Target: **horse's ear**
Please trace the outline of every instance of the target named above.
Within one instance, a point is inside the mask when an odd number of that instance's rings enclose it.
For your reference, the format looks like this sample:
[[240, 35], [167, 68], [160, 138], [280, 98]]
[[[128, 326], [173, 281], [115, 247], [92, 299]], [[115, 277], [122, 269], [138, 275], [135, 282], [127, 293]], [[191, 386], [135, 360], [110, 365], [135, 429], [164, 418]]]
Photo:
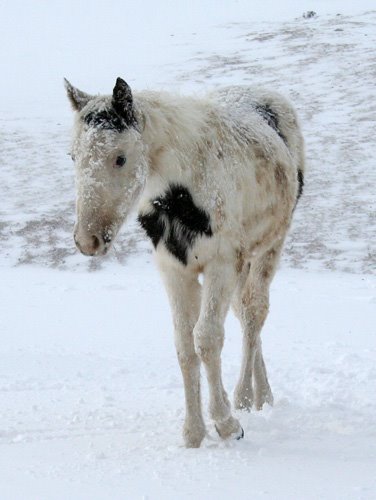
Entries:
[[116, 112], [124, 119], [128, 126], [134, 125], [136, 121], [134, 114], [133, 102], [133, 98], [130, 86], [125, 82], [122, 78], [118, 77], [115, 86], [113, 90], [112, 100], [112, 104]]
[[72, 107], [76, 111], [81, 111], [86, 104], [92, 99], [92, 96], [85, 93], [76, 88], [66, 79], [64, 79], [65, 88], [66, 88], [67, 95], [71, 103]]

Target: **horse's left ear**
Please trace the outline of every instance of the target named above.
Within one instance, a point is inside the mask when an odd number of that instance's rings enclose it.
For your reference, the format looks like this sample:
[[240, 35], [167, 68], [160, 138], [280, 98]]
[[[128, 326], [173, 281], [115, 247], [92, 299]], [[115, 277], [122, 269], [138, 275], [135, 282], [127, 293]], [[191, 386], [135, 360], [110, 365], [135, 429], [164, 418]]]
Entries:
[[122, 78], [118, 77], [115, 86], [113, 90], [112, 103], [115, 110], [124, 120], [128, 126], [134, 125], [136, 123], [136, 119], [134, 113], [133, 98], [130, 86], [125, 82]]

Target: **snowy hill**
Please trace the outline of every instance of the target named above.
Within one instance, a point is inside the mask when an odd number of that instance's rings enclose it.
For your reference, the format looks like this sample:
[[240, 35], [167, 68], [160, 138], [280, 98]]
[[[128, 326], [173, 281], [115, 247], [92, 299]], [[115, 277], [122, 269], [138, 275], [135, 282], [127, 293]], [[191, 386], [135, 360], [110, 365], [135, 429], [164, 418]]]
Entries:
[[[93, 25], [99, 22], [95, 8], [89, 12], [89, 41], [99, 53], [99, 64], [90, 63], [100, 74], [76, 66], [89, 56], [85, 33], [72, 33], [71, 21], [65, 19], [70, 30], [63, 34], [58, 9], [50, 5], [39, 9], [60, 29], [50, 51], [45, 45], [49, 30], [38, 32], [38, 24], [25, 26], [26, 34], [39, 57], [45, 56], [55, 70], [49, 78], [44, 65], [38, 73], [26, 59], [31, 81], [24, 94], [18, 89], [25, 77], [20, 74], [12, 89], [7, 78], [1, 83], [6, 99], [5, 116], [0, 123], [0, 180], [3, 187], [0, 233], [0, 260], [9, 265], [29, 263], [66, 269], [101, 267], [106, 261], [88, 263], [77, 257], [71, 242], [71, 230], [74, 218], [74, 173], [68, 153], [72, 118], [62, 86], [62, 75], [66, 75], [77, 85], [90, 92], [111, 92], [116, 76], [121, 73], [136, 88], [164, 88], [184, 92], [202, 93], [218, 85], [256, 83], [280, 90], [291, 98], [298, 109], [307, 142], [307, 173], [305, 195], [299, 206], [284, 254], [283, 265], [296, 268], [336, 270], [361, 273], [373, 271], [376, 265], [375, 242], [376, 238], [375, 199], [376, 171], [374, 167], [376, 98], [374, 48], [376, 41], [376, 10], [353, 16], [332, 14], [306, 19], [302, 17], [283, 22], [252, 22], [250, 12], [238, 22], [210, 25], [190, 34], [187, 29], [166, 33], [159, 24], [143, 39], [145, 58], [153, 61], [148, 69], [140, 56], [118, 47], [113, 52], [106, 37], [96, 40]], [[125, 261], [127, 255], [149, 246], [140, 244], [144, 236], [136, 226], [125, 229], [117, 244], [117, 252], [107, 257], [108, 262]], [[161, 37], [151, 59], [149, 52], [154, 36]], [[9, 54], [8, 65], [2, 73], [7, 75], [16, 55]], [[76, 39], [75, 51], [71, 45], [71, 36]], [[17, 20], [23, 30], [23, 16]], [[105, 55], [101, 43], [110, 51]], [[17, 45], [10, 50], [22, 52]], [[61, 14], [72, 16], [69, 9]], [[9, 74], [21, 72], [18, 67]], [[78, 31], [77, 20], [72, 20]], [[229, 19], [237, 18], [233, 12]]]
[[[376, 139], [376, 7], [372, 1], [345, 2], [254, 2], [244, 1], [138, 2], [105, 1], [81, 2], [17, 1], [0, 3], [1, 81], [2, 111], [0, 117], [0, 333], [0, 499], [193, 498], [203, 499], [252, 498], [289, 499], [376, 499], [376, 284], [375, 159]], [[87, 259], [75, 251], [71, 236], [74, 219], [74, 171], [68, 155], [72, 117], [62, 84], [63, 75], [88, 93], [110, 93], [117, 75], [125, 78], [135, 89], [162, 88], [178, 92], [202, 94], [220, 85], [258, 83], [283, 92], [296, 104], [306, 139], [307, 173], [305, 192], [298, 206], [277, 277], [272, 285], [271, 312], [264, 330], [263, 343], [276, 405], [259, 413], [238, 414], [247, 435], [242, 442], [222, 443], [211, 428], [201, 450], [186, 450], [182, 447], [183, 389], [172, 340], [172, 328], [165, 294], [152, 262], [150, 246], [134, 221], [124, 228], [113, 252], [103, 259]], [[240, 365], [240, 334], [235, 318], [229, 316], [223, 358], [224, 380], [230, 394], [234, 386]], [[314, 9], [318, 15], [306, 19], [302, 13]]]

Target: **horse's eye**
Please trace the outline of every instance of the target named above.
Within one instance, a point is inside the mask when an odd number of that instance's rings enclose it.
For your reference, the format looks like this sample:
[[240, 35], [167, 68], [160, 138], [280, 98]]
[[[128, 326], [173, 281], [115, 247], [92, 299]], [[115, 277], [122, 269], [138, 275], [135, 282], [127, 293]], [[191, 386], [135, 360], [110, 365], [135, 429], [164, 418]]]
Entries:
[[126, 161], [126, 157], [122, 155], [116, 158], [116, 162], [115, 163], [116, 167], [121, 167], [125, 165]]

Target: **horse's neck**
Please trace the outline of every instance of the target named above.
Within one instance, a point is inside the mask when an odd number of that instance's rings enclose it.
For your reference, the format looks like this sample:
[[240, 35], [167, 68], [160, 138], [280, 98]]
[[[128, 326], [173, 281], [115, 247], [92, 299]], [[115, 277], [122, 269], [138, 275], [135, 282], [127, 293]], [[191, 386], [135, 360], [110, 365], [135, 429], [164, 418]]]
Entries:
[[149, 150], [150, 159], [160, 156], [161, 151], [174, 151], [178, 154], [183, 154], [193, 150], [202, 139], [202, 126], [206, 119], [206, 115], [207, 111], [203, 102], [198, 100], [160, 93], [147, 93], [138, 97], [138, 102], [143, 128], [142, 135], [145, 143]]

